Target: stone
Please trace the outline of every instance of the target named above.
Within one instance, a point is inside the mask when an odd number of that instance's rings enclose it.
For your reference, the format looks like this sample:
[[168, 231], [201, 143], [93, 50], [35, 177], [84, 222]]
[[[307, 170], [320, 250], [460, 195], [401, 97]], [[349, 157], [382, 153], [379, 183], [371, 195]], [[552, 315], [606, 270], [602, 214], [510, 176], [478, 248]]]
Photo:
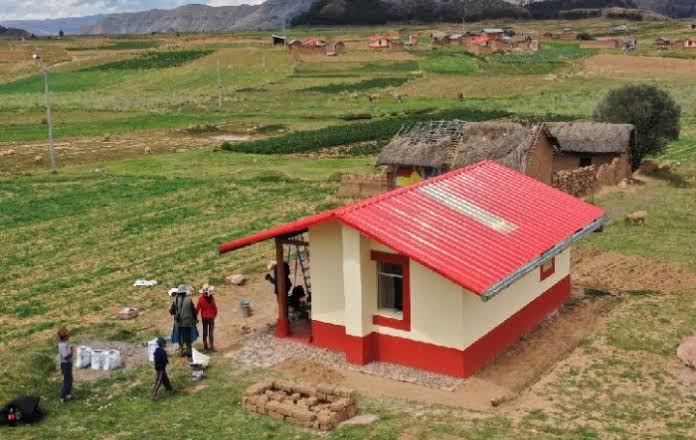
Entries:
[[355, 416], [338, 424], [339, 427], [345, 426], [356, 425], [368, 425], [373, 423], [380, 419], [377, 415], [368, 414], [363, 415]]
[[241, 274], [235, 274], [228, 276], [224, 279], [231, 284], [240, 286], [245, 284], [248, 279], [249, 278], [245, 275]]
[[279, 413], [273, 411], [269, 411], [268, 414], [268, 416], [281, 421], [285, 419], [285, 416]]
[[683, 339], [681, 343], [677, 349], [677, 354], [678, 358], [684, 362], [688, 366], [696, 369], [696, 336], [690, 336]]

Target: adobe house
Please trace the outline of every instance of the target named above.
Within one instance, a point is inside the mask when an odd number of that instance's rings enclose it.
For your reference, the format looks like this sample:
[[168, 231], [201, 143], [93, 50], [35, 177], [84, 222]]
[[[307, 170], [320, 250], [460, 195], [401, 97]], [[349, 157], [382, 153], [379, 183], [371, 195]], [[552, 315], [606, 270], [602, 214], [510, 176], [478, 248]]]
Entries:
[[389, 49], [391, 46], [391, 38], [383, 35], [376, 35], [369, 38], [368, 45], [370, 49]]
[[615, 124], [591, 122], [560, 122], [546, 124], [552, 142], [556, 152], [553, 159], [553, 171], [571, 170], [592, 165], [600, 166], [605, 164], [610, 165], [616, 158], [624, 179], [631, 176], [631, 170], [630, 151], [636, 141], [635, 127], [630, 124]]
[[[266, 240], [275, 239], [279, 275], [278, 292], [285, 292], [284, 279], [285, 244], [297, 242], [299, 234], [307, 233], [312, 281], [311, 324], [306, 324], [310, 334], [300, 333], [306, 343], [344, 353], [348, 362], [361, 365], [374, 361], [389, 362], [460, 377], [469, 376], [496, 357], [565, 303], [570, 297], [570, 247], [605, 222], [604, 211], [495, 162], [485, 161], [432, 179], [220, 245], [219, 252], [224, 253]], [[276, 337], [297, 339], [300, 321], [288, 322], [287, 295], [279, 293]]]
[[490, 28], [486, 29], [483, 29], [483, 36], [489, 39], [490, 40], [500, 40], [505, 36], [505, 32], [503, 29], [495, 28]]
[[696, 49], [696, 37], [692, 37], [684, 40], [684, 48], [687, 49]]
[[505, 122], [481, 122], [473, 123], [457, 120], [417, 124], [410, 130], [396, 135], [379, 155], [376, 166], [388, 166], [388, 173], [394, 178], [396, 186], [404, 186], [485, 160], [493, 160], [548, 184], [552, 182], [553, 147], [549, 139], [548, 133], [544, 125], [529, 128], [517, 123]]

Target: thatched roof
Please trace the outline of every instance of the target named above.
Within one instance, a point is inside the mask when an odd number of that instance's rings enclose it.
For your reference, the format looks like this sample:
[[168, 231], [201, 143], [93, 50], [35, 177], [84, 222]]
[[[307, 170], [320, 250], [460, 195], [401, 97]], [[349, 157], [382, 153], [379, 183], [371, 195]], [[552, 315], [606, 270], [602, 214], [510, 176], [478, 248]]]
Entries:
[[506, 122], [492, 122], [470, 123], [462, 121], [441, 121], [415, 125], [411, 130], [397, 135], [383, 150], [378, 158], [377, 165], [390, 165], [437, 168], [442, 169], [455, 169], [485, 160], [494, 160], [513, 169], [524, 172], [528, 154], [542, 128], [528, 128], [516, 123]]
[[563, 152], [604, 154], [613, 153], [623, 153], [628, 151], [635, 140], [635, 127], [630, 124], [617, 124], [586, 122], [561, 122], [559, 123], [548, 123], [547, 126], [552, 142], [557, 149]]

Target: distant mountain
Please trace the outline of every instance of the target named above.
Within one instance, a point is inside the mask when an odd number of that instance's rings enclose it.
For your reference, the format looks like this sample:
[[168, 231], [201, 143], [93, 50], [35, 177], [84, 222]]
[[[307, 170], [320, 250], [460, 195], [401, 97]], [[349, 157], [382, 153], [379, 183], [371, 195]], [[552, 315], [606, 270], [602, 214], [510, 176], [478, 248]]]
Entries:
[[27, 38], [31, 35], [29, 33], [21, 29], [12, 28], [8, 28], [0, 25], [0, 39], [14, 39]]
[[93, 24], [105, 16], [100, 14], [91, 16], [37, 20], [13, 20], [0, 23], [5, 26], [23, 29], [30, 33], [37, 35], [58, 35], [59, 31], [63, 30], [66, 35], [77, 34], [79, 30]]
[[486, 19], [511, 18], [529, 18], [529, 13], [525, 8], [511, 4], [503, 0], [317, 0], [308, 11], [294, 18], [292, 24], [299, 25], [363, 24], [382, 24], [393, 21], [448, 22], [474, 21]]
[[[545, 19], [564, 17], [563, 11], [617, 8], [622, 8], [628, 10], [639, 10], [649, 11], [672, 18], [681, 18], [696, 17], [696, 0], [506, 0], [507, 2], [527, 8], [534, 18]], [[657, 16], [646, 14], [646, 19], [656, 18]], [[636, 16], [636, 11], [626, 14]], [[599, 13], [605, 16], [607, 14]]]
[[249, 5], [214, 7], [203, 5], [188, 5], [170, 10], [154, 10], [133, 13], [111, 14], [80, 31], [85, 34], [145, 34], [155, 32], [205, 32], [231, 30], [276, 29], [281, 28], [288, 24], [293, 17], [308, 10], [314, 0], [269, 0], [259, 5]]

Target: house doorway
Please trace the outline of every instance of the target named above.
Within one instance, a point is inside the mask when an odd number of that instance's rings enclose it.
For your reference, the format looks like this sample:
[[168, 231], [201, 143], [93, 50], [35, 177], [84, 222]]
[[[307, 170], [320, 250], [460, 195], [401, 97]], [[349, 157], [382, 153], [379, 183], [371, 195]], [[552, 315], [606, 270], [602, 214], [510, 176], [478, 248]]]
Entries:
[[311, 285], [310, 264], [309, 243], [304, 232], [291, 236], [277, 237], [276, 242], [276, 260], [274, 264], [274, 271], [269, 267], [270, 273], [265, 277], [275, 285], [278, 302], [278, 325], [275, 336], [286, 338], [300, 342], [308, 343], [312, 342], [311, 325]]

